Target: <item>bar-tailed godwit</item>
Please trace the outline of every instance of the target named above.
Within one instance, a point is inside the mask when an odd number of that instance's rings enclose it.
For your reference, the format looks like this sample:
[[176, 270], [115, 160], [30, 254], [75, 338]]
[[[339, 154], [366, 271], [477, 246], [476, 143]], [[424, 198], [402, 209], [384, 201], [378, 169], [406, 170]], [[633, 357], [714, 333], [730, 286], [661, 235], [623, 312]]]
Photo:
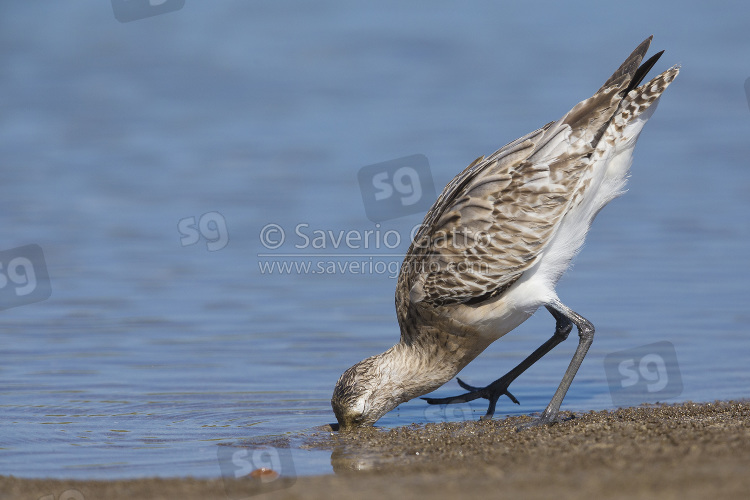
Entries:
[[448, 184], [427, 214], [404, 259], [396, 288], [396, 309], [401, 332], [401, 341], [385, 352], [363, 360], [345, 371], [337, 382], [331, 403], [341, 429], [371, 425], [397, 405], [441, 387], [492, 343], [528, 319], [542, 305], [556, 320], [555, 334], [516, 367], [486, 387], [472, 387], [458, 380], [467, 393], [453, 398], [425, 398], [429, 404], [451, 404], [482, 398], [490, 400], [485, 418], [492, 418], [498, 398], [504, 394], [517, 403], [507, 388], [524, 371], [567, 337], [575, 324], [579, 335], [578, 347], [551, 402], [534, 424], [554, 423], [566, 393], [594, 338], [594, 325], [560, 301], [554, 287], [582, 245], [594, 217], [609, 202], [623, 193], [637, 138], [656, 107], [661, 94], [680, 72], [676, 65], [644, 84], [639, 85], [663, 51], [641, 64], [652, 40], [644, 40], [594, 95], [575, 106], [561, 118], [510, 143], [488, 157], [479, 157]]

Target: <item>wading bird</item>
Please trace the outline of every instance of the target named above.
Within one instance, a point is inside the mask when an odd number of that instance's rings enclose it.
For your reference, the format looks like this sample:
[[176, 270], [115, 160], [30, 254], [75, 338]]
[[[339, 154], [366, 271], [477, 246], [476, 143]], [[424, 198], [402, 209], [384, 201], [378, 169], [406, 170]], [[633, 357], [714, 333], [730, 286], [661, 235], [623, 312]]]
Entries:
[[406, 255], [400, 271], [395, 298], [401, 341], [385, 352], [363, 360], [345, 371], [337, 382], [331, 402], [341, 429], [371, 425], [397, 405], [440, 388], [492, 343], [528, 319], [542, 305], [556, 320], [555, 334], [513, 369], [486, 387], [474, 387], [457, 380], [467, 393], [453, 398], [425, 398], [429, 404], [452, 404], [483, 398], [490, 400], [485, 418], [492, 418], [498, 399], [504, 394], [517, 403], [507, 388], [522, 373], [567, 337], [575, 324], [580, 339], [574, 355], [554, 396], [534, 425], [554, 423], [566, 393], [594, 338], [594, 325], [560, 301], [554, 287], [582, 245], [594, 217], [609, 202], [623, 193], [638, 135], [656, 108], [660, 96], [680, 71], [677, 65], [640, 85], [663, 51], [641, 64], [652, 40], [644, 40], [594, 95], [573, 107], [565, 116], [510, 143], [488, 157], [479, 157], [448, 184], [427, 214]]

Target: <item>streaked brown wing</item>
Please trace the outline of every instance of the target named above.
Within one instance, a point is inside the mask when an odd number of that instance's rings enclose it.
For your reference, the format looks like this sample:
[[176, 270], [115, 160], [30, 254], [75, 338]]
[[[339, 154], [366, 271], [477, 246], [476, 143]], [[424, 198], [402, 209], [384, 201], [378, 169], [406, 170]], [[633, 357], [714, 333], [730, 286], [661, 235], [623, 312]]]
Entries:
[[432, 306], [479, 301], [502, 292], [533, 264], [553, 234], [557, 224], [567, 209], [569, 192], [575, 187], [576, 174], [585, 164], [585, 156], [592, 148], [580, 140], [576, 146], [571, 145], [571, 127], [562, 121], [546, 126], [507, 146], [488, 158], [475, 163], [454, 179], [427, 216], [407, 255], [403, 271], [411, 302], [426, 302]]
[[[405, 320], [410, 303], [437, 306], [459, 303], [477, 303], [503, 292], [533, 265], [553, 236], [560, 221], [572, 203], [591, 156], [635, 76], [640, 80], [639, 65], [650, 43], [650, 37], [637, 48], [594, 95], [573, 107], [564, 117], [506, 145], [489, 157], [476, 160], [448, 184], [426, 216], [404, 260], [396, 292], [396, 301], [400, 323]], [[652, 66], [652, 60], [643, 66]]]

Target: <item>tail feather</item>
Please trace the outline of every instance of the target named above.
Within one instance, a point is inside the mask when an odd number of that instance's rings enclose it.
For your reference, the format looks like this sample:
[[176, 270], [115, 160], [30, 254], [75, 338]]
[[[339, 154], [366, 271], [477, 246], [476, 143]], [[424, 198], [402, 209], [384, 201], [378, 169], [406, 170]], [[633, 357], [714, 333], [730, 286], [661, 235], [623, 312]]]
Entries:
[[620, 111], [615, 118], [615, 122], [628, 123], [639, 116], [658, 100], [661, 95], [676, 77], [680, 70], [680, 66], [674, 66], [655, 77], [645, 84], [630, 91], [623, 100], [620, 107]]
[[[659, 59], [664, 52], [663, 50], [657, 53], [641, 64], [653, 38], [653, 34], [642, 42], [607, 81], [599, 92], [609, 87], [616, 86], [623, 90], [618, 91], [622, 98], [617, 107], [617, 111], [612, 116], [612, 121], [619, 121], [623, 126], [648, 108], [659, 96], [679, 72], [678, 67], [672, 75], [669, 70], [650, 81], [647, 86], [656, 83], [662, 77], [670, 76], [670, 78], [650, 101], [650, 94], [642, 92], [642, 87], [638, 87], [648, 73]], [[592, 141], [592, 145], [597, 145], [610, 125], [605, 124], [599, 128]], [[631, 95], [635, 89], [637, 95], [642, 95], [643, 99], [636, 102], [636, 97]]]
[[[634, 75], [638, 74], [638, 70], [641, 65], [641, 62], [649, 48], [654, 35], [651, 35], [640, 44], [602, 86], [597, 92], [599, 92], [608, 87], [616, 84], [620, 84], [624, 81], [633, 81]], [[651, 66], [656, 62], [655, 59], [651, 64]], [[641, 78], [646, 75], [644, 74]]]
[[654, 55], [639, 67], [633, 76], [631, 81], [625, 93], [627, 94], [629, 91], [635, 89], [639, 85], [661, 56], [664, 52], [664, 49]]
[[618, 110], [605, 132], [602, 139], [597, 145], [596, 151], [597, 155], [604, 155], [608, 148], [625, 149], [633, 147], [643, 127], [654, 111], [661, 95], [676, 77], [680, 70], [679, 66], [675, 66], [658, 75], [648, 82], [630, 91], [622, 100]]

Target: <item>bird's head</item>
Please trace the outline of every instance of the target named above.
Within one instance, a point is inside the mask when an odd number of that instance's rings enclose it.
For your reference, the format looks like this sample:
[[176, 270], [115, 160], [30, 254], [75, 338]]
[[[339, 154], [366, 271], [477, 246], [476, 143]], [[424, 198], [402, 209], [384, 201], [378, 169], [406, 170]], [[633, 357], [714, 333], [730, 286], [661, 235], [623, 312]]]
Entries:
[[404, 401], [398, 389], [391, 384], [387, 374], [389, 370], [383, 365], [379, 356], [373, 356], [356, 364], [344, 372], [339, 379], [334, 390], [331, 402], [332, 407], [338, 421], [340, 430], [348, 430], [359, 427], [371, 426], [385, 414]]

